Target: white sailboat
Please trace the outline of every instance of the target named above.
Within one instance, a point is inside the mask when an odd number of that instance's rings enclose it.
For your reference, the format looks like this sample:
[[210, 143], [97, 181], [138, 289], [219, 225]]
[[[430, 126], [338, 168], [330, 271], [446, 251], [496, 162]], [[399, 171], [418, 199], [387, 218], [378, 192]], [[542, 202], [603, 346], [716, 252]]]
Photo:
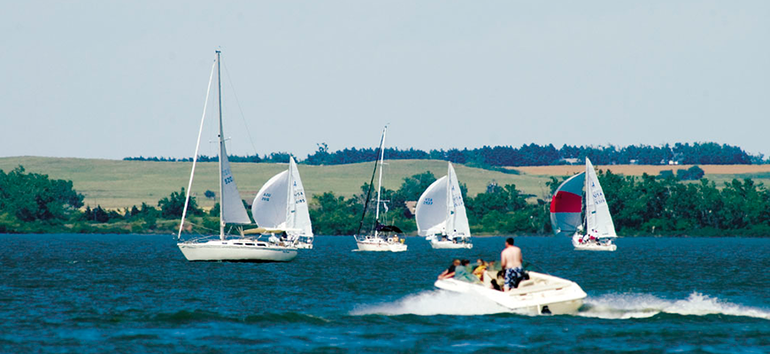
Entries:
[[[397, 235], [402, 232], [398, 227], [390, 225], [384, 225], [379, 223], [380, 217], [380, 212], [382, 180], [382, 168], [384, 164], [385, 136], [386, 138], [387, 125], [383, 130], [381, 140], [379, 147], [379, 159], [375, 162], [375, 166], [370, 183], [358, 231], [354, 237], [358, 247], [357, 251], [381, 251], [400, 252], [408, 250], [404, 242], [404, 238]], [[370, 233], [361, 236], [361, 231], [365, 218], [373, 183], [374, 178], [378, 165], [380, 170], [378, 180], [377, 197], [374, 226]]]
[[[586, 171], [568, 179], [559, 186], [554, 195], [551, 204], [551, 217], [554, 233], [558, 235], [571, 234], [573, 246], [578, 250], [615, 251], [617, 247], [612, 240], [617, 236], [607, 202], [592, 163], [586, 157]], [[581, 224], [580, 214], [583, 201], [585, 202], [584, 217]], [[585, 187], [585, 198], [582, 198], [582, 187]]]
[[[263, 229], [255, 229], [244, 231], [243, 225], [248, 225], [252, 223], [243, 204], [231, 171], [227, 155], [223, 131], [221, 98], [220, 51], [216, 51], [216, 60], [212, 68], [207, 93], [206, 102], [198, 136], [191, 174], [188, 185], [184, 208], [177, 237], [177, 244], [181, 251], [188, 261], [239, 261], [256, 262], [289, 261], [296, 257], [298, 251], [292, 244], [283, 242], [274, 237], [267, 240], [262, 240], [258, 237], [247, 236], [248, 234], [261, 233], [268, 231]], [[182, 235], [197, 159], [211, 84], [215, 67], [218, 75], [219, 119], [219, 163], [219, 186], [220, 226], [219, 235], [213, 235], [187, 240], [182, 240]], [[236, 233], [234, 236], [229, 235], [234, 229]], [[230, 226], [227, 233], [225, 228]]]
[[291, 243], [297, 248], [306, 249], [312, 249], [314, 239], [307, 201], [296, 163], [293, 157], [290, 157], [288, 170], [283, 171], [275, 175], [264, 184], [255, 197], [252, 206], [252, 215], [255, 221], [261, 228], [272, 229], [276, 233], [280, 233], [281, 239]]
[[418, 229], [418, 235], [426, 237], [433, 249], [471, 249], [473, 245], [470, 239], [471, 235], [467, 215], [457, 177], [453, 165], [449, 162], [447, 175], [438, 179], [427, 188], [420, 197], [416, 206], [415, 217]]

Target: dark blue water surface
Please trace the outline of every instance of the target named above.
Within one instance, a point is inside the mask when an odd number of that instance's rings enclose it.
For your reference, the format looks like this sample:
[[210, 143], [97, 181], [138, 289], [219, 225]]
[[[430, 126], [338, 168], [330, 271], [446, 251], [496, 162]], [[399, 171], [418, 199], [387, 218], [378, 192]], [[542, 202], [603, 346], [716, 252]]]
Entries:
[[291, 263], [188, 263], [170, 236], [117, 235], [1, 235], [0, 268], [0, 352], [106, 353], [111, 352], [380, 352], [577, 353], [623, 352], [640, 353], [770, 353], [770, 239], [728, 238], [620, 238], [617, 252], [573, 251], [569, 239], [546, 237], [520, 237], [515, 240], [535, 269], [575, 281], [589, 294], [586, 303], [576, 315], [552, 316], [530, 316], [514, 314], [484, 299], [436, 290], [432, 283], [453, 257], [497, 259], [505, 238], [475, 238], [473, 250], [432, 250], [422, 238], [406, 238], [409, 250], [403, 253], [350, 252], [356, 247], [352, 237], [316, 237], [316, 249], [302, 252]]

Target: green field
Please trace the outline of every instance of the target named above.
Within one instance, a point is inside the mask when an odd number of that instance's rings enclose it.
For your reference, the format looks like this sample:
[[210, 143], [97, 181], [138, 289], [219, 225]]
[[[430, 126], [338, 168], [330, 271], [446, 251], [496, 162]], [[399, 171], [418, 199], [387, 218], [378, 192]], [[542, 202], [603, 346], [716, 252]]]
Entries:
[[[0, 158], [0, 169], [7, 172], [22, 164], [28, 172], [47, 174], [52, 178], [72, 180], [76, 190], [85, 196], [85, 204], [93, 207], [99, 205], [105, 208], [123, 208], [146, 203], [156, 205], [158, 200], [187, 185], [191, 166], [191, 162], [156, 162], [66, 158], [26, 157]], [[310, 195], [331, 191], [338, 195], [349, 196], [360, 192], [361, 185], [370, 180], [373, 163], [359, 163], [346, 165], [320, 166], [298, 165], [306, 191]], [[485, 191], [487, 184], [495, 180], [499, 185], [514, 184], [525, 193], [542, 198], [546, 197], [549, 191], [545, 184], [550, 176], [541, 174], [509, 174], [458, 165], [454, 166], [460, 182], [466, 184], [470, 195]], [[232, 163], [232, 170], [243, 198], [251, 201], [263, 183], [275, 174], [287, 168], [287, 164], [249, 163]], [[398, 189], [404, 177], [428, 171], [439, 177], [446, 174], [446, 162], [431, 160], [396, 160], [387, 162], [383, 181], [385, 188]], [[216, 163], [199, 163], [192, 191], [198, 199], [200, 205], [206, 208], [213, 206], [214, 202], [202, 196], [206, 190], [218, 191]], [[738, 174], [706, 174], [720, 186], [723, 182], [738, 178], [748, 177], [770, 185], [770, 173]]]
[[[72, 180], [76, 190], [85, 196], [85, 204], [93, 207], [99, 205], [105, 208], [123, 208], [146, 203], [156, 205], [158, 200], [187, 185], [191, 166], [191, 162], [156, 162], [66, 158], [26, 157], [0, 158], [0, 169], [7, 172], [22, 164], [28, 172], [46, 174], [55, 179]], [[324, 166], [298, 165], [307, 195], [313, 195], [331, 191], [338, 195], [351, 196], [361, 191], [360, 186], [370, 180], [373, 162], [346, 165]], [[470, 194], [474, 195], [485, 190], [488, 183], [493, 180], [502, 185], [515, 183], [519, 189], [540, 196], [546, 192], [544, 183], [547, 179], [541, 176], [522, 176], [460, 166], [455, 166], [460, 181], [467, 185]], [[243, 198], [251, 201], [264, 183], [275, 174], [287, 168], [287, 164], [253, 163], [231, 163], [233, 172]], [[386, 188], [397, 189], [405, 177], [431, 170], [438, 178], [446, 174], [446, 162], [431, 160], [399, 160], [387, 162], [384, 172], [383, 183]], [[192, 190], [200, 205], [206, 208], [213, 206], [215, 201], [203, 197], [205, 190], [218, 191], [217, 163], [198, 163]]]

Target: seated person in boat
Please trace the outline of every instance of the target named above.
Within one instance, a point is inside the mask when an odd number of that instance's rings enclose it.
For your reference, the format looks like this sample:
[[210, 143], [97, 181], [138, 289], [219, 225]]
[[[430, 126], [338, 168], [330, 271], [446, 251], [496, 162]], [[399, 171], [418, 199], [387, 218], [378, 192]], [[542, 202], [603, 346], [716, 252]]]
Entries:
[[457, 267], [461, 265], [461, 261], [459, 259], [455, 259], [451, 265], [437, 277], [439, 280], [446, 279], [454, 277], [456, 268]]
[[486, 263], [486, 270], [492, 271], [495, 270], [500, 270], [500, 266], [493, 260]]
[[477, 259], [477, 265], [475, 269], [473, 271], [473, 275], [474, 275], [481, 280], [483, 280], [483, 274], [484, 272], [487, 268], [487, 263], [485, 262], [481, 259]]
[[464, 258], [459, 266], [456, 266], [455, 270], [454, 279], [461, 281], [469, 282], [474, 283], [479, 282], [479, 279], [474, 276], [471, 272], [469, 268], [470, 268], [470, 261]]
[[505, 248], [501, 254], [501, 265], [505, 272], [505, 276], [504, 287], [505, 291], [509, 291], [514, 288], [516, 288], [524, 277], [524, 272], [522, 267], [523, 257], [520, 248], [514, 246], [514, 238], [507, 238]]
[[504, 272], [505, 271], [501, 270], [496, 273], [496, 277], [493, 279], [491, 279], [490, 283], [493, 289], [500, 291], [504, 290], [502, 286], [504, 282]]

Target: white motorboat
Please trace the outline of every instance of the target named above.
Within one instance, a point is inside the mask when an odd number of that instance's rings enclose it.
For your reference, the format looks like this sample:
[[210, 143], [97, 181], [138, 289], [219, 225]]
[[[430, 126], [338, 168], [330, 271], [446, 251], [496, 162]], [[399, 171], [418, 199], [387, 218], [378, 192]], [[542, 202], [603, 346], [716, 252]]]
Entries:
[[[369, 185], [362, 215], [358, 230], [354, 237], [358, 247], [357, 251], [379, 251], [402, 252], [407, 250], [407, 246], [403, 237], [399, 237], [398, 234], [403, 233], [397, 226], [380, 224], [380, 204], [383, 202], [381, 198], [382, 178], [384, 162], [385, 142], [387, 126], [385, 126], [382, 133], [380, 144], [378, 148], [379, 158], [376, 162]], [[371, 231], [365, 235], [361, 234], [366, 215], [375, 177], [378, 168], [379, 166], [379, 173], [376, 204], [375, 210], [374, 224]]]
[[427, 240], [434, 249], [471, 249], [473, 245], [470, 239], [471, 235], [465, 207], [459, 183], [454, 169], [451, 163], [448, 163], [447, 175], [433, 182], [423, 193], [418, 200], [415, 213], [415, 218], [418, 229], [418, 235], [425, 236]]
[[484, 276], [485, 282], [472, 283], [451, 278], [435, 281], [435, 287], [450, 291], [477, 295], [493, 301], [502, 306], [517, 312], [529, 314], [571, 314], [577, 312], [582, 305], [584, 299], [587, 295], [577, 283], [550, 275], [528, 271], [529, 279], [519, 283], [518, 287], [506, 292], [494, 289], [491, 283], [491, 279], [497, 279], [496, 275], [489, 271], [485, 271]]
[[289, 242], [299, 249], [312, 249], [314, 237], [305, 193], [296, 163], [293, 157], [289, 157], [289, 168], [275, 175], [266, 182], [256, 195], [252, 204], [252, 215], [256, 223], [263, 228], [279, 230], [281, 239]]
[[[260, 229], [244, 230], [242, 226], [252, 224], [244, 206], [231, 171], [225, 144], [222, 119], [221, 98], [220, 51], [216, 51], [216, 60], [212, 67], [204, 112], [201, 122], [199, 133], [178, 234], [176, 238], [178, 247], [188, 261], [223, 261], [274, 262], [291, 261], [297, 254], [297, 248], [290, 243], [285, 242], [274, 236], [269, 236], [265, 241], [258, 236], [253, 238], [245, 235], [250, 234], [260, 234], [271, 233], [270, 230]], [[182, 233], [185, 229], [185, 219], [200, 146], [200, 140], [204, 124], [209, 95], [215, 68], [217, 72], [219, 96], [219, 163], [219, 195], [220, 227], [219, 234], [186, 240], [182, 240]], [[232, 236], [224, 231], [229, 224], [229, 231], [237, 231], [236, 235]]]
[[[586, 171], [571, 177], [562, 183], [557, 189], [552, 199], [550, 207], [552, 225], [555, 235], [571, 235], [573, 247], [577, 250], [614, 251], [618, 248], [612, 241], [617, 236], [607, 202], [594, 168], [590, 160], [586, 157]], [[583, 187], [585, 187], [585, 198], [583, 198]], [[581, 214], [584, 210], [584, 215], [581, 220]]]

